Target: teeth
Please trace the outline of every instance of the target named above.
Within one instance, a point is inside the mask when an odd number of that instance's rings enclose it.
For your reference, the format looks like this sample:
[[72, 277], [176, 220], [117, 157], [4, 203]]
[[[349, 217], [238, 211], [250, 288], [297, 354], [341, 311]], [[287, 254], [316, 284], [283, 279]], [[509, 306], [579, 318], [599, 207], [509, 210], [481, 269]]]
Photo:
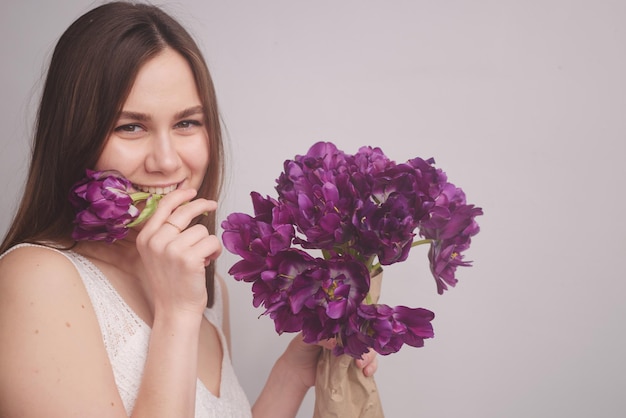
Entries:
[[177, 185], [172, 185], [165, 187], [142, 186], [141, 186], [137, 185], [136, 188], [144, 192], [146, 192], [152, 194], [157, 194], [164, 195], [169, 193], [177, 188]]

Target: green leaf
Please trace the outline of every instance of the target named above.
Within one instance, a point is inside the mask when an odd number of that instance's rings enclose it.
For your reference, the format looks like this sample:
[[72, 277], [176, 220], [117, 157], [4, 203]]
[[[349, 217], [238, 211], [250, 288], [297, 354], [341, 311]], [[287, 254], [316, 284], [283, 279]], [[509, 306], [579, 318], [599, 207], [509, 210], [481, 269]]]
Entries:
[[[147, 220], [154, 212], [158, 205], [158, 201], [164, 196], [157, 194], [151, 195], [147, 193], [143, 193], [147, 196], [146, 204], [145, 208], [144, 208], [136, 219], [127, 225], [128, 228], [130, 228], [140, 224]], [[131, 196], [135, 202], [135, 198]], [[138, 192], [133, 194], [139, 194]]]

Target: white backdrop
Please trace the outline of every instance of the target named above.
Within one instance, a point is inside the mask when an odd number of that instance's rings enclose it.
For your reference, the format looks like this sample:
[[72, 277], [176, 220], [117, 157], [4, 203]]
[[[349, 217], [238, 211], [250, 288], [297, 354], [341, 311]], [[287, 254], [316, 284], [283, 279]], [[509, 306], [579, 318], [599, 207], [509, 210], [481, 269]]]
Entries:
[[[618, 0], [547, 0], [263, 1], [178, 0], [165, 7], [189, 27], [204, 50], [217, 87], [222, 115], [228, 130], [229, 168], [227, 191], [221, 203], [221, 219], [233, 211], [251, 212], [249, 191], [271, 194], [284, 160], [304, 151], [316, 140], [331, 140], [348, 153], [363, 145], [381, 146], [388, 156], [400, 162], [415, 156], [434, 157], [453, 182], [465, 189], [469, 201], [484, 207], [481, 229], [467, 255], [476, 265], [459, 271], [460, 285], [440, 297], [428, 272], [425, 251], [416, 251], [407, 262], [386, 269], [382, 301], [391, 305], [423, 306], [435, 311], [435, 338], [420, 349], [406, 347], [398, 354], [381, 358], [377, 380], [387, 418], [420, 417], [437, 418], [622, 417], [626, 410], [626, 336], [626, 283], [622, 265], [626, 248], [625, 196], [626, 116], [626, 2]], [[96, 3], [86, 0], [3, 2], [0, 6], [0, 123], [2, 135], [0, 146], [0, 234], [6, 230], [23, 183], [27, 163], [28, 139], [45, 66], [57, 37], [79, 15]], [[252, 402], [256, 397], [272, 364], [291, 336], [276, 336], [271, 320], [252, 307], [250, 286], [227, 278], [231, 292], [234, 364]], [[225, 253], [219, 265], [223, 274], [236, 259]], [[299, 417], [311, 416], [312, 395], [308, 397]]]

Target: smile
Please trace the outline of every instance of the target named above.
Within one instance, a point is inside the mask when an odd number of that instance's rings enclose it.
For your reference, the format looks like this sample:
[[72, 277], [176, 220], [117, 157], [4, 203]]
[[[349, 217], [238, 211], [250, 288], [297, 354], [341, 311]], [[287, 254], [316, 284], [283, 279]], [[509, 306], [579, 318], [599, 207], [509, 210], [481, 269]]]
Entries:
[[165, 195], [177, 189], [178, 185], [179, 184], [175, 184], [167, 186], [149, 186], [135, 185], [136, 184], [132, 185], [138, 190], [152, 194], [156, 194]]

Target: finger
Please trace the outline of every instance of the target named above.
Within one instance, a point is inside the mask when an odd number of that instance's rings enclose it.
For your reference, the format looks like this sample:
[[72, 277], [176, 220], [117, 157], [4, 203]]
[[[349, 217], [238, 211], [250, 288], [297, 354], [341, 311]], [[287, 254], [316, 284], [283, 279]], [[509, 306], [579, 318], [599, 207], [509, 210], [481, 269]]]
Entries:
[[221, 242], [218, 237], [214, 235], [210, 235], [208, 238], [210, 241], [211, 247], [211, 251], [209, 255], [206, 260], [206, 265], [208, 265], [210, 261], [213, 261], [217, 259], [221, 255], [223, 248]]
[[220, 240], [214, 235], [209, 235], [207, 229], [202, 225], [194, 225], [183, 233], [178, 235], [165, 246], [166, 257], [170, 257], [180, 259], [185, 264], [193, 269], [206, 267], [211, 261], [215, 259], [221, 254], [222, 248]]
[[196, 250], [204, 262], [205, 266], [211, 263], [209, 262], [216, 259], [222, 254], [222, 245], [217, 236], [209, 234], [205, 226], [196, 224], [191, 227], [173, 241], [172, 245], [176, 248], [180, 247], [181, 250], [185, 250], [189, 248]]
[[356, 364], [358, 368], [364, 368], [370, 364], [374, 360], [376, 356], [376, 352], [371, 349], [366, 353], [364, 353], [360, 359], [356, 359]]
[[372, 376], [376, 373], [377, 369], [377, 362], [374, 362], [365, 367], [363, 370], [364, 375], [368, 377]]
[[159, 215], [163, 216], [163, 213], [156, 213], [159, 212], [165, 212], [169, 214], [184, 203], [191, 201], [197, 195], [197, 191], [194, 189], [180, 189], [171, 192], [161, 198], [159, 202], [157, 210], [153, 216], [153, 217]]
[[[143, 235], [152, 235], [152, 233], [162, 226], [175, 209], [194, 198], [198, 192], [193, 189], [185, 189], [183, 190], [176, 190], [169, 193], [160, 199], [157, 208], [150, 218], [146, 222], [142, 230], [145, 231]], [[170, 222], [182, 229], [187, 226], [170, 219]], [[175, 229], [175, 227], [170, 227], [171, 229]]]
[[217, 202], [205, 199], [197, 199], [176, 208], [167, 218], [165, 222], [168, 223], [172, 223], [180, 227], [184, 230], [196, 217], [206, 213], [215, 211], [217, 208]]
[[172, 222], [168, 220], [166, 220], [165, 223], [166, 224], [171, 226], [176, 229], [179, 233], [182, 233], [184, 229], [184, 228], [179, 226]]
[[361, 368], [365, 376], [370, 376], [374, 375], [377, 370], [378, 366], [378, 359], [377, 354], [374, 350], [370, 349], [368, 353], [364, 354], [362, 359], [355, 360], [357, 367]]
[[166, 231], [170, 234], [180, 234], [187, 228], [194, 218], [203, 214], [217, 210], [217, 202], [201, 198], [190, 201], [186, 198], [192, 197], [196, 194], [186, 193], [177, 194], [176, 199], [168, 199], [173, 192], [162, 198], [157, 209], [151, 219], [149, 219], [144, 228], [146, 231], [145, 235], [153, 235], [163, 226], [167, 225]]

